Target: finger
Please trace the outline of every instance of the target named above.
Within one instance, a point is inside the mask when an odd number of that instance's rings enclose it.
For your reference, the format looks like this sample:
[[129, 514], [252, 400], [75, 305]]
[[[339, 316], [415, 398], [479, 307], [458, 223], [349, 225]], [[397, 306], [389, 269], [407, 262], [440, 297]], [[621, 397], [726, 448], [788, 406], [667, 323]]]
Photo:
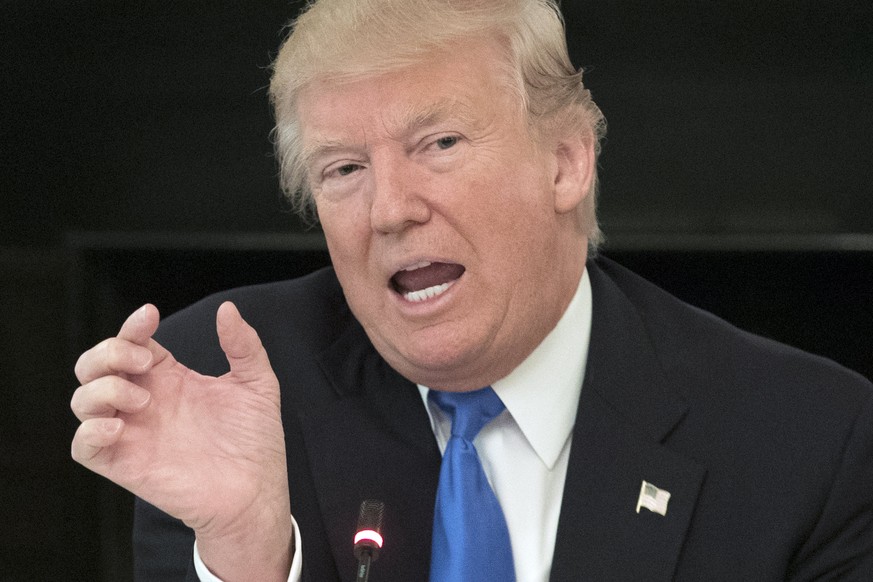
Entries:
[[124, 374], [131, 374], [135, 375], [147, 372], [155, 361], [155, 356], [152, 350], [124, 339], [116, 338], [105, 339], [80, 356], [75, 366], [75, 375], [83, 385], [97, 378], [109, 375]]
[[129, 316], [122, 326], [117, 336], [103, 341], [81, 355], [75, 366], [75, 373], [82, 385], [96, 378], [111, 374], [141, 374], [149, 370], [152, 364], [164, 358], [166, 354], [165, 350], [151, 339], [159, 324], [160, 316], [156, 307], [147, 303]]
[[81, 464], [93, 470], [99, 470], [95, 463], [95, 457], [104, 449], [115, 444], [120, 439], [124, 426], [123, 420], [116, 418], [97, 418], [87, 420], [81, 424], [77, 430], [71, 445], [71, 457]]
[[[124, 323], [119, 331], [117, 338], [131, 342], [148, 348], [152, 355], [152, 365], [156, 364], [172, 356], [165, 348], [152, 339], [160, 324], [160, 314], [157, 308], [151, 304], [145, 304], [130, 316]], [[151, 367], [146, 364], [145, 368], [146, 372]]]
[[104, 376], [80, 387], [74, 392], [70, 405], [77, 418], [81, 421], [101, 417], [114, 417], [119, 412], [135, 413], [144, 409], [149, 403], [151, 396], [149, 391], [125, 379], [115, 376]]
[[143, 346], [147, 346], [151, 337], [157, 329], [160, 320], [160, 316], [157, 308], [153, 305], [149, 304], [145, 304], [127, 318], [118, 333], [117, 337]]
[[216, 321], [220, 344], [227, 358], [232, 373], [243, 382], [259, 384], [264, 383], [275, 384], [275, 377], [266, 352], [256, 331], [244, 321], [234, 304], [230, 302], [224, 302], [218, 309]]

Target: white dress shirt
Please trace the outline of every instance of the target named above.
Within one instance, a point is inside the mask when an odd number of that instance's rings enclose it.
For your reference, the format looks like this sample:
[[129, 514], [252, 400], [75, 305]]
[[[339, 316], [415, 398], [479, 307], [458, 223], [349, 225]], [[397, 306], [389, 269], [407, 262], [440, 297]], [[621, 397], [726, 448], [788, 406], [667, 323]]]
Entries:
[[[591, 286], [586, 270], [566, 311], [556, 326], [535, 350], [507, 377], [494, 383], [492, 387], [506, 406], [505, 410], [481, 430], [474, 441], [485, 472], [503, 509], [509, 531], [517, 582], [547, 582], [550, 574], [573, 429], [587, 360], [592, 314]], [[418, 386], [441, 452], [445, 450], [451, 427], [450, 418], [437, 406], [427, 400], [428, 387]], [[295, 553], [288, 582], [300, 580], [302, 568], [302, 539], [295, 523]], [[209, 572], [199, 557], [195, 543], [195, 569], [202, 582], [222, 582]]]

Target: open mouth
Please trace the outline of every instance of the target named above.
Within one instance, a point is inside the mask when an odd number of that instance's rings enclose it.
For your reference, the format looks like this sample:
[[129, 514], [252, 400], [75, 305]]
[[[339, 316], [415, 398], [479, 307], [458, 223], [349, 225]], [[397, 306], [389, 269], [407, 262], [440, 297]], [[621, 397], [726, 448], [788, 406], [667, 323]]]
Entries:
[[391, 280], [391, 284], [394, 290], [409, 302], [421, 302], [438, 296], [446, 292], [465, 272], [465, 268], [461, 264], [423, 261], [395, 273]]

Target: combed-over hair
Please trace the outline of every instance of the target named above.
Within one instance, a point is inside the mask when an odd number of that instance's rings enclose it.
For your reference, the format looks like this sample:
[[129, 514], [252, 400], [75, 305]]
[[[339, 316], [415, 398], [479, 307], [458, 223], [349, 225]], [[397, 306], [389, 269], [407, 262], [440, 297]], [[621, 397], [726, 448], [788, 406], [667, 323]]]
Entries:
[[[534, 135], [550, 135], [554, 132], [579, 132], [592, 143], [597, 158], [606, 127], [605, 119], [582, 82], [582, 73], [574, 68], [568, 56], [563, 19], [555, 0], [310, 0], [309, 4], [289, 26], [290, 31], [273, 65], [270, 95], [276, 118], [274, 136], [282, 186], [293, 207], [304, 216], [315, 218], [313, 199], [304, 162], [297, 102], [301, 90], [314, 81], [344, 82], [396, 71], [418, 64], [430, 53], [449, 50], [460, 41], [493, 36], [505, 50], [509, 86], [516, 91]], [[596, 164], [591, 190], [580, 208], [580, 222], [593, 249], [602, 238], [596, 217], [597, 184]]]

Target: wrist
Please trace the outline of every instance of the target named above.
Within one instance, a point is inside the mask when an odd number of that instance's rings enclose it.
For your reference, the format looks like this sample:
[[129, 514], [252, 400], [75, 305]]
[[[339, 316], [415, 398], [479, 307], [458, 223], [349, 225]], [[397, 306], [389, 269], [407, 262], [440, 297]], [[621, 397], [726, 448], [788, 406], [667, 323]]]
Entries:
[[213, 574], [225, 582], [248, 580], [279, 581], [283, 582], [287, 580], [294, 552], [294, 532], [290, 512], [286, 511], [263, 519], [254, 520], [219, 534], [203, 531], [195, 533], [198, 552], [203, 563]]

